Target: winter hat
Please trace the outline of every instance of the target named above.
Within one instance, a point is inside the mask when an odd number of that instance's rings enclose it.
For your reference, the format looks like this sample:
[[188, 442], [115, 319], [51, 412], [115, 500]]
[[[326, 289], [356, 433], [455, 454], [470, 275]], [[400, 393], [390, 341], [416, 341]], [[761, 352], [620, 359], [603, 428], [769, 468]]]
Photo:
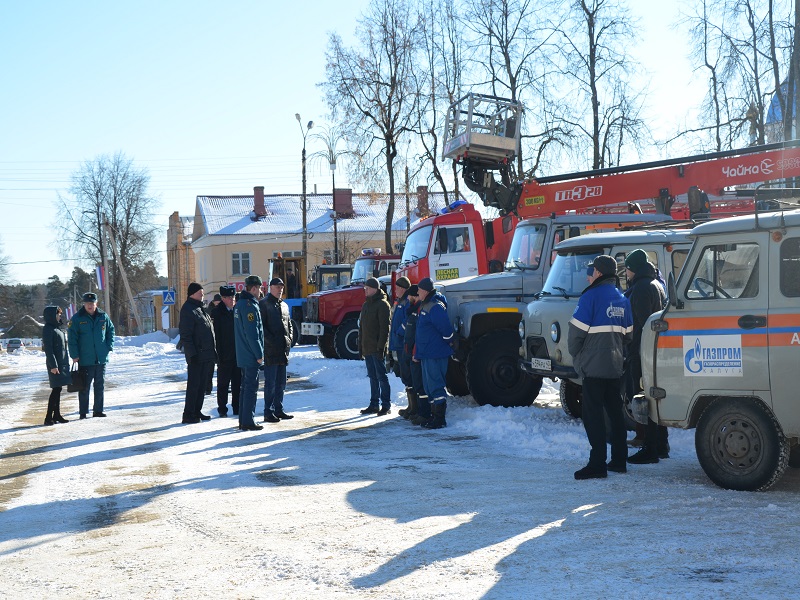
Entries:
[[97, 302], [98, 298], [96, 294], [92, 292], [88, 292], [83, 294], [82, 299], [83, 302]]
[[603, 275], [615, 275], [617, 268], [617, 262], [612, 256], [606, 255], [598, 255], [588, 266], [592, 267]]
[[284, 286], [284, 284], [283, 280], [277, 277], [274, 277], [276, 278], [271, 279], [269, 283], [270, 286], [274, 286], [276, 285], [280, 286]]
[[418, 287], [420, 290], [424, 290], [428, 292], [434, 292], [434, 284], [430, 278], [424, 278], [418, 283]]
[[222, 299], [221, 294], [217, 293], [219, 294], [215, 294], [212, 300], [212, 302], [214, 302], [221, 301]]
[[405, 276], [401, 276], [401, 277], [397, 279], [395, 283], [399, 287], [406, 289], [410, 287], [411, 283], [409, 279]]
[[417, 284], [413, 284], [408, 288], [408, 292], [407, 292], [409, 296], [417, 296], [419, 295], [418, 286]]
[[380, 284], [379, 282], [376, 278], [372, 277], [368, 279], [367, 279], [365, 283], [365, 287], [370, 287], [376, 289], [380, 289]]
[[235, 296], [236, 292], [235, 286], [220, 286], [219, 291], [220, 289], [220, 296], [225, 297], [231, 297]]
[[245, 280], [245, 285], [247, 288], [256, 286], [260, 287], [263, 283], [261, 278], [256, 275], [250, 275]]
[[203, 288], [200, 284], [196, 282], [191, 282], [188, 287], [187, 296], [191, 296], [195, 294], [197, 292], [201, 290], [203, 290]]
[[625, 260], [625, 266], [634, 273], [638, 272], [646, 266], [648, 262], [648, 258], [646, 252], [642, 249], [636, 249], [628, 254]]

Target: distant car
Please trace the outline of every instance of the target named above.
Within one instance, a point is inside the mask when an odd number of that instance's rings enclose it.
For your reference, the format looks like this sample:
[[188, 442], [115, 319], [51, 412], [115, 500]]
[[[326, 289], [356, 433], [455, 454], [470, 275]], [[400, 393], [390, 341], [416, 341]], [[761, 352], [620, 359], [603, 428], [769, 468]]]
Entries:
[[10, 353], [24, 346], [24, 345], [21, 339], [14, 338], [9, 340], [6, 347], [7, 352]]

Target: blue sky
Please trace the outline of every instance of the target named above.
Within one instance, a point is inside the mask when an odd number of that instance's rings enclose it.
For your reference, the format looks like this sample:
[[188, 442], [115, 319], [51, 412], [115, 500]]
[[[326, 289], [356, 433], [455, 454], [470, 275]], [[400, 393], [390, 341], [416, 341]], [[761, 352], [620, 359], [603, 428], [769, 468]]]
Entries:
[[[277, 2], [273, 0], [216, 2], [192, 0], [88, 2], [0, 0], [0, 75], [4, 86], [0, 99], [0, 237], [16, 282], [41, 283], [54, 273], [67, 280], [75, 261], [61, 262], [54, 246], [55, 198], [69, 187], [69, 176], [83, 161], [120, 150], [151, 173], [151, 192], [161, 198], [161, 207], [153, 219], [166, 225], [169, 213], [193, 214], [197, 194], [250, 194], [254, 185], [264, 185], [267, 193], [299, 193], [302, 138], [295, 114], [324, 125], [326, 109], [316, 84], [324, 78], [324, 53], [329, 32], [336, 31], [348, 40], [368, 0]], [[650, 72], [651, 107], [667, 126], [684, 117], [691, 98], [688, 83], [691, 74], [684, 56], [686, 35], [669, 28], [677, 17], [677, 2], [667, 1], [655, 6], [631, 0], [632, 12], [641, 17], [645, 37], [635, 50]], [[309, 190], [329, 191], [331, 177], [326, 165], [311, 165], [309, 171]], [[344, 184], [343, 173], [337, 172], [337, 185]]]

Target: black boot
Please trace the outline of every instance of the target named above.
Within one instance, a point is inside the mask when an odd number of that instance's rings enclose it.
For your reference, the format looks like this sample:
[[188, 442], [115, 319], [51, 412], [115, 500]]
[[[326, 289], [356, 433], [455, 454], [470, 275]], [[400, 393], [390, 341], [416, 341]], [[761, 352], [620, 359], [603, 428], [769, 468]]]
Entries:
[[407, 387], [406, 391], [408, 402], [408, 408], [399, 410], [398, 413], [402, 418], [408, 419], [417, 412], [417, 404], [418, 398], [415, 390], [411, 387]]
[[55, 423], [53, 418], [55, 410], [56, 400], [56, 392], [53, 388], [49, 397], [46, 417], [44, 421], [44, 425], [54, 425]]
[[657, 426], [657, 454], [660, 460], [669, 458], [670, 446], [668, 440], [668, 429], [664, 426]]
[[413, 425], [423, 425], [432, 419], [431, 412], [431, 405], [428, 396], [424, 394], [418, 394], [417, 399], [417, 414], [409, 419]]
[[429, 429], [437, 429], [446, 427], [445, 415], [446, 413], [446, 400], [445, 402], [435, 403], [432, 404], [432, 419], [426, 423], [422, 424], [422, 427]]
[[629, 464], [654, 464], [659, 462], [659, 458], [657, 450], [658, 427], [652, 419], [648, 419], [648, 424], [646, 425], [644, 441], [641, 450], [626, 459]]

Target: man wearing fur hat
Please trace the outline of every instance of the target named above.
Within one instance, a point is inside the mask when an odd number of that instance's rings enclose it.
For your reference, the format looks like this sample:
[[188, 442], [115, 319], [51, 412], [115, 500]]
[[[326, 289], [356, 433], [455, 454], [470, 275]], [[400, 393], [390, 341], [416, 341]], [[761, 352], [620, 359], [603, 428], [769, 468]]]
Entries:
[[370, 399], [369, 406], [361, 411], [362, 414], [376, 414], [380, 416], [390, 413], [390, 397], [391, 391], [384, 360], [388, 345], [391, 315], [391, 309], [385, 293], [381, 290], [378, 280], [374, 278], [368, 278], [364, 285], [365, 294], [366, 298], [362, 308], [359, 320], [359, 351], [364, 358], [370, 383]]
[[[628, 288], [625, 293], [631, 304], [633, 320], [633, 336], [628, 351], [628, 373], [634, 394], [641, 392], [641, 381], [642, 373], [640, 351], [643, 328], [651, 314], [663, 310], [666, 305], [666, 295], [663, 287], [657, 279], [657, 272], [655, 266], [649, 262], [646, 252], [642, 249], [636, 249], [628, 254], [625, 260]], [[668, 431], [666, 427], [658, 425], [649, 418], [644, 433], [644, 440], [641, 450], [627, 459], [630, 464], [645, 464], [658, 463], [659, 458], [669, 458]]]

